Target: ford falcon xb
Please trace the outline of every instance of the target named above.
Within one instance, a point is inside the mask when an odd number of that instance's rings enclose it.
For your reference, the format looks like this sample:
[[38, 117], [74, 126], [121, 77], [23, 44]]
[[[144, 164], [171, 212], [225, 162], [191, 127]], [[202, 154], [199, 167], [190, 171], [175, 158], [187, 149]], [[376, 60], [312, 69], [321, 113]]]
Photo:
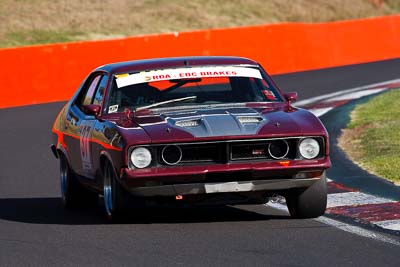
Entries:
[[105, 210], [108, 217], [114, 217], [132, 203], [150, 203], [222, 204], [265, 203], [274, 195], [284, 196], [290, 213], [293, 218], [309, 218], [321, 216], [326, 211], [327, 191], [325, 172], [330, 166], [328, 134], [320, 120], [308, 111], [291, 105], [297, 98], [297, 93], [282, 93], [260, 64], [250, 59], [235, 57], [182, 57], [131, 61], [104, 65], [91, 72], [57, 116], [52, 129], [53, 142], [51, 148], [60, 165], [61, 193], [64, 206], [68, 208], [97, 203], [99, 196], [103, 196]]

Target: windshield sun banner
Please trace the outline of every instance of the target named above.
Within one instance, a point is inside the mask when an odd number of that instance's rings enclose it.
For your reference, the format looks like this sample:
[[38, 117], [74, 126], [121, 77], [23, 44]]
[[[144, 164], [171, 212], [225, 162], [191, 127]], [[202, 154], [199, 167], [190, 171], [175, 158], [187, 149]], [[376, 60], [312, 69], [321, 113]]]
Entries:
[[135, 84], [175, 79], [189, 79], [207, 77], [246, 77], [253, 78], [262, 79], [261, 73], [258, 69], [246, 67], [238, 66], [217, 66], [215, 67], [201, 67], [183, 68], [169, 69], [148, 71], [131, 74], [127, 75], [127, 74], [116, 75], [116, 79], [117, 87], [119, 88]]

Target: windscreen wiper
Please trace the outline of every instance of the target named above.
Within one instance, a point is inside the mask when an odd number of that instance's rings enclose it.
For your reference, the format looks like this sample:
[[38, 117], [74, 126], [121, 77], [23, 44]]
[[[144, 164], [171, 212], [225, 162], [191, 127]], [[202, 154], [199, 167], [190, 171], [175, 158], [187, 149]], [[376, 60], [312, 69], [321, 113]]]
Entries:
[[164, 92], [168, 92], [176, 89], [183, 86], [184, 85], [190, 83], [197, 83], [202, 81], [202, 79], [200, 78], [193, 78], [191, 79], [172, 79], [168, 81], [175, 84], [170, 87], [165, 89], [164, 88]]
[[136, 108], [135, 111], [144, 110], [142, 109], [147, 109], [164, 105], [177, 102], [183, 102], [191, 100], [194, 100], [198, 97], [196, 96], [188, 96], [190, 97], [186, 97], [180, 98], [172, 99], [160, 102], [151, 104], [149, 105]]

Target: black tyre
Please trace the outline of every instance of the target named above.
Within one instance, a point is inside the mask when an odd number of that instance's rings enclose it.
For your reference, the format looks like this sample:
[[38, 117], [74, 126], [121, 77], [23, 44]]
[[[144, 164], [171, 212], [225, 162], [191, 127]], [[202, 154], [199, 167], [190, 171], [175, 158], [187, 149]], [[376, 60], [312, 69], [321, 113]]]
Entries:
[[70, 167], [67, 160], [63, 154], [60, 154], [60, 174], [61, 194], [62, 202], [64, 207], [69, 209], [92, 206], [96, 204], [98, 199], [98, 194], [89, 190], [79, 183], [73, 172]]
[[108, 218], [114, 220], [124, 213], [127, 209], [130, 202], [130, 197], [128, 193], [119, 183], [117, 179], [116, 173], [112, 165], [109, 161], [106, 161], [103, 172], [103, 191], [105, 211]]
[[304, 219], [305, 218], [315, 218], [321, 216], [325, 213], [327, 202], [327, 188], [325, 172], [324, 172], [320, 180], [315, 183], [309, 187], [305, 189], [300, 190], [292, 191], [285, 196], [287, 204], [291, 217]]

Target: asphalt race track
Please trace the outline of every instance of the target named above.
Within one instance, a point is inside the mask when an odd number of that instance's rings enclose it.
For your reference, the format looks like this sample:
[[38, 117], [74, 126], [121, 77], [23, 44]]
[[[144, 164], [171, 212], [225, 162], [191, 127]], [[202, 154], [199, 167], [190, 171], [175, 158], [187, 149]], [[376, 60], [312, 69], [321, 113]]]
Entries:
[[[59, 197], [58, 163], [49, 150], [51, 125], [63, 102], [0, 110], [1, 133], [0, 154], [1, 165], [0, 178], [0, 266], [75, 266], [79, 265], [114, 266], [178, 266], [351, 266], [400, 266], [399, 246], [345, 232], [315, 220], [293, 220], [281, 211], [263, 206], [248, 206], [219, 208], [171, 209], [159, 209], [133, 214], [120, 223], [110, 224], [105, 218], [101, 206], [94, 210], [66, 211], [62, 208]], [[315, 71], [282, 75], [275, 77], [278, 84], [287, 91], [297, 90], [303, 99], [356, 86], [393, 79], [400, 77], [400, 59], [381, 62]]]

